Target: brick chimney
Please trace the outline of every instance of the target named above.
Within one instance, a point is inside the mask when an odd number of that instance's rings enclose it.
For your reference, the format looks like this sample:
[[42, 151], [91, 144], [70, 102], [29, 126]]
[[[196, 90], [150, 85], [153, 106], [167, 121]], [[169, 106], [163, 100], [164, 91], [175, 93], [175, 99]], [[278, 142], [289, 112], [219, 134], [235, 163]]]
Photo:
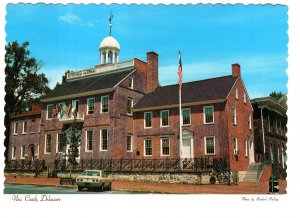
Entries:
[[147, 52], [147, 58], [146, 77], [146, 93], [150, 93], [154, 91], [158, 86], [158, 54], [152, 51], [151, 52]]
[[235, 76], [241, 77], [240, 65], [237, 63], [236, 64], [232, 64], [232, 75]]

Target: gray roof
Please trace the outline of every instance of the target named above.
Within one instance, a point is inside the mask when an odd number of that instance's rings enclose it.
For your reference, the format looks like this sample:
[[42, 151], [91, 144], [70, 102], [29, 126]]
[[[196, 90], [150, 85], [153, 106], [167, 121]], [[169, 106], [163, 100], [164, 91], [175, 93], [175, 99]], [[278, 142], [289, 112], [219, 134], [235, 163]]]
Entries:
[[[226, 76], [197, 81], [185, 83], [182, 84], [182, 103], [188, 103], [204, 101], [217, 100], [221, 99], [225, 100], [227, 96], [232, 88], [238, 77], [230, 75]], [[173, 85], [158, 87], [155, 91], [144, 96], [133, 108], [136, 109], [161, 106], [174, 105], [179, 103], [179, 89], [178, 84]]]
[[68, 81], [55, 88], [55, 89], [49, 92], [43, 99], [44, 100], [59, 97], [71, 95], [79, 93], [83, 93], [88, 92], [99, 90], [112, 88], [133, 72], [132, 68], [131, 70], [123, 71], [122, 72], [98, 75], [81, 79], [79, 79], [72, 81]]

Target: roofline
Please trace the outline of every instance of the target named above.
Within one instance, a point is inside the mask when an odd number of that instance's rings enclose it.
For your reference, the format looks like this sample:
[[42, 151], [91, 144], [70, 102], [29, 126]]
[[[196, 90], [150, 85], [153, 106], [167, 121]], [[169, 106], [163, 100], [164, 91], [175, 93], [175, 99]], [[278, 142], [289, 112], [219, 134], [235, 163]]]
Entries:
[[62, 96], [56, 97], [45, 99], [41, 99], [41, 102], [45, 103], [55, 101], [64, 100], [68, 99], [75, 98], [83, 97], [92, 95], [105, 93], [114, 91], [115, 88], [105, 88], [107, 89], [103, 89], [91, 91], [88, 92], [78, 93]]
[[53, 101], [64, 100], [72, 98], [82, 97], [96, 94], [100, 94], [113, 91], [121, 83], [129, 76], [133, 74], [136, 70], [137, 69], [132, 69], [134, 70], [127, 75], [115, 85], [114, 86], [113, 88], [109, 88], [97, 90], [92, 91], [88, 92], [78, 93], [73, 94], [64, 96], [55, 97], [47, 99], [41, 99], [41, 102], [49, 102]]
[[[179, 107], [179, 104], [172, 104], [170, 105], [166, 105], [150, 107], [139, 108], [137, 109], [132, 109], [133, 112], [139, 112], [153, 110], [158, 110], [163, 109], [174, 108]], [[212, 100], [202, 101], [186, 103], [181, 104], [182, 107], [194, 106], [197, 105], [212, 104], [224, 102], [227, 100], [225, 99], [215, 99], [217, 100]]]
[[135, 69], [130, 73], [117, 83], [114, 87], [114, 89], [118, 86], [125, 80], [130, 76], [137, 70]]
[[282, 102], [284, 99], [287, 99], [287, 95], [285, 93], [279, 100], [278, 98], [278, 103]]
[[273, 98], [269, 96], [267, 97], [255, 98], [251, 100], [251, 104], [256, 103], [260, 103], [269, 102], [273, 103], [273, 104], [278, 106], [283, 110], [286, 112], [287, 110], [287, 108], [283, 107], [278, 101]]
[[[206, 81], [209, 80], [222, 78], [227, 77], [236, 77], [231, 75], [226, 75], [224, 76], [214, 77], [200, 80], [196, 80], [187, 82], [183, 82], [182, 84], [187, 84], [194, 83], [202, 81]], [[177, 85], [178, 87], [178, 83], [176, 83], [174, 84], [164, 85], [159, 88], [162, 88], [171, 86], [175, 86]]]

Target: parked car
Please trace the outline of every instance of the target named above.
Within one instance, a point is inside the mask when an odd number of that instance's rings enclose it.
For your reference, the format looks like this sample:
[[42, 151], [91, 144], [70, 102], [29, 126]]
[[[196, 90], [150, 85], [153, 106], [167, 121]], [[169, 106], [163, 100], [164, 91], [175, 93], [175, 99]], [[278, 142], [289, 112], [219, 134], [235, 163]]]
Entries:
[[91, 189], [92, 188], [102, 191], [105, 190], [111, 190], [111, 179], [109, 179], [105, 177], [103, 177], [103, 172], [100, 170], [86, 170], [76, 177], [76, 184], [78, 187], [78, 191], [82, 191], [85, 188]]

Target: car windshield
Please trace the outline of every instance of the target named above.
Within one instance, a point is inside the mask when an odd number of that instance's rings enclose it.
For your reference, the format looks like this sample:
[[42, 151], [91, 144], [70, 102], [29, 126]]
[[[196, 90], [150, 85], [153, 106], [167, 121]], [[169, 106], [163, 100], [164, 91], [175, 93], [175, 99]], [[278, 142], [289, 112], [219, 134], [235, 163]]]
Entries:
[[81, 175], [92, 176], [100, 176], [100, 172], [98, 171], [83, 171], [85, 172], [81, 173]]

